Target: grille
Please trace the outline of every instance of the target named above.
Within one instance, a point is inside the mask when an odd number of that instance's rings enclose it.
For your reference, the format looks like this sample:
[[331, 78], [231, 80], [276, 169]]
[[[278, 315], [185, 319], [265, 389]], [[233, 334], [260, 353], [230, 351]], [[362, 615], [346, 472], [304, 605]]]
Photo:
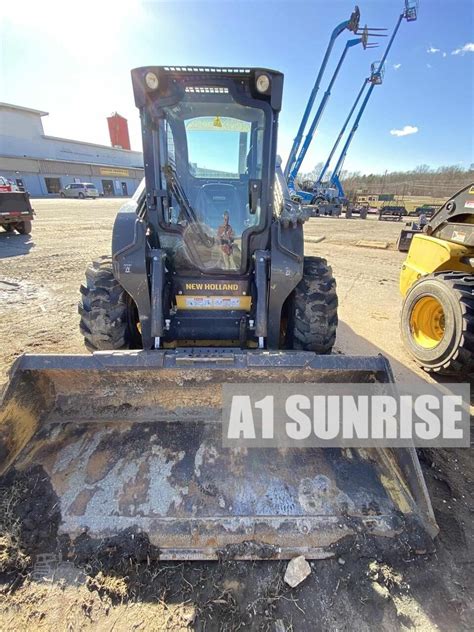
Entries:
[[215, 87], [209, 86], [211, 87], [199, 86], [185, 86], [185, 92], [190, 93], [199, 93], [203, 94], [204, 93], [225, 94], [229, 92], [228, 88], [224, 87]]

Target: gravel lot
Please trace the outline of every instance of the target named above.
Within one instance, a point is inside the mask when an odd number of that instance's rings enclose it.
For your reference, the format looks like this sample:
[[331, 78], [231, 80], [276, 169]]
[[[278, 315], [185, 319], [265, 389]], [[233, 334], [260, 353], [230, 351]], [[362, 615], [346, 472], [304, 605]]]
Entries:
[[[473, 465], [468, 450], [426, 450], [419, 453], [441, 532], [435, 553], [406, 558], [400, 550], [390, 556], [359, 559], [356, 551], [349, 551], [344, 559], [315, 562], [311, 576], [299, 587], [291, 591], [280, 583], [285, 567], [280, 563], [176, 564], [152, 573], [152, 568], [112, 569], [110, 573], [125, 584], [125, 592], [65, 577], [62, 584], [37, 582], [28, 577], [11, 589], [11, 578], [6, 578], [0, 589], [9, 598], [0, 600], [0, 629], [146, 629], [194, 629], [219, 630], [255, 629], [272, 630], [437, 630], [474, 630], [472, 604], [474, 532], [472, 514]], [[111, 227], [121, 201], [113, 199], [91, 200], [54, 200], [32, 200], [37, 214], [30, 237], [0, 233], [0, 387], [13, 360], [22, 352], [45, 353], [85, 353], [78, 327], [77, 300], [87, 262], [110, 251]], [[404, 255], [394, 248], [402, 223], [378, 222], [376, 216], [366, 219], [312, 219], [306, 224], [307, 253], [327, 257], [338, 281], [340, 324], [335, 351], [347, 354], [383, 353], [389, 358], [397, 380], [430, 379], [409, 360], [400, 341], [398, 320], [401, 303], [397, 281]], [[360, 240], [389, 242], [387, 250], [356, 246]], [[310, 240], [323, 235], [327, 238], [319, 245]]]

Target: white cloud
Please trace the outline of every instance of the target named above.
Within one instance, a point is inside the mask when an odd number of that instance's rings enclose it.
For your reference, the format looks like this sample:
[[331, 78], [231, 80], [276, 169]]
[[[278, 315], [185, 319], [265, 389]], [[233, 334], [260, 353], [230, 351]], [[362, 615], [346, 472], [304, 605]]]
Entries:
[[397, 137], [401, 137], [417, 133], [419, 130], [419, 128], [415, 126], [410, 125], [406, 125], [401, 129], [391, 129], [390, 134]]
[[427, 68], [431, 69], [432, 67], [432, 65], [428, 63], [426, 65]]
[[396, 71], [397, 70], [401, 67], [402, 64], [400, 63], [396, 63], [398, 64], [394, 64], [393, 67]]
[[430, 46], [427, 50], [426, 52], [432, 54], [433, 54], [441, 52], [439, 48], [436, 48], [432, 46]]
[[466, 43], [463, 47], [453, 50], [451, 54], [454, 55], [459, 55], [459, 54], [463, 55], [468, 52], [474, 52], [474, 42], [470, 42], [472, 43]]
[[447, 54], [446, 52], [443, 52], [442, 55], [443, 58], [446, 58]]

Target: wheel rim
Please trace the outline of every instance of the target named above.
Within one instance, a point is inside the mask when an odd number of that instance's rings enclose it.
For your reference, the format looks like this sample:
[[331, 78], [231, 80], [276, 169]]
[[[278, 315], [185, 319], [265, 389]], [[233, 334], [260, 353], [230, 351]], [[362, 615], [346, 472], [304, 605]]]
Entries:
[[410, 317], [410, 328], [414, 341], [421, 347], [425, 349], [431, 349], [435, 347], [440, 343], [444, 336], [445, 330], [445, 316], [443, 308], [440, 302], [435, 298], [431, 296], [425, 296], [414, 304]]

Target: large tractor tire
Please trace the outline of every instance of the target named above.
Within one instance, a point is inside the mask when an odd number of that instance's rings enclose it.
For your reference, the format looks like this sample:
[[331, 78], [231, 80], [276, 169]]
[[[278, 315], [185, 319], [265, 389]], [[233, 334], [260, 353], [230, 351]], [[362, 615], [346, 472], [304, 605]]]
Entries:
[[84, 338], [85, 345], [90, 351], [101, 350], [110, 350], [133, 349], [141, 348], [141, 338], [139, 330], [136, 306], [131, 298], [125, 291], [115, 278], [113, 272], [112, 261], [110, 257], [103, 257], [88, 266], [86, 270], [86, 285], [80, 286], [81, 300], [79, 304], [80, 322], [80, 330]]
[[404, 344], [417, 363], [426, 371], [450, 374], [469, 374], [474, 372], [474, 275], [461, 272], [441, 272], [424, 277], [414, 284], [407, 294], [402, 308], [401, 319], [401, 333]]
[[327, 354], [331, 353], [335, 340], [338, 320], [337, 311], [338, 301], [336, 289], [336, 282], [325, 259], [317, 257], [304, 257], [303, 278], [294, 290], [293, 339], [293, 348], [299, 350], [306, 350], [315, 352], [319, 354]]

